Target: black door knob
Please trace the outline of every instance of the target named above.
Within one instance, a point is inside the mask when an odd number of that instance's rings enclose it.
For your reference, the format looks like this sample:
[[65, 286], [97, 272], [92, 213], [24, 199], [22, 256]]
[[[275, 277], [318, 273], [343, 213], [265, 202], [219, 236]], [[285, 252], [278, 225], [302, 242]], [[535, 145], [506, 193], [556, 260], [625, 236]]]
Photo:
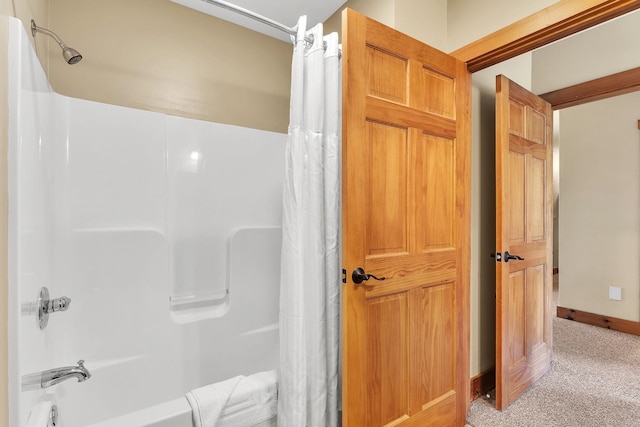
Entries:
[[508, 262], [510, 260], [524, 260], [524, 258], [520, 257], [521, 256], [511, 254], [507, 251], [505, 251], [504, 256], [504, 262]]
[[366, 273], [363, 268], [359, 267], [357, 267], [352, 273], [352, 279], [355, 284], [359, 284], [372, 278], [379, 281], [387, 279], [384, 277], [379, 278], [375, 276], [370, 274], [366, 274]]

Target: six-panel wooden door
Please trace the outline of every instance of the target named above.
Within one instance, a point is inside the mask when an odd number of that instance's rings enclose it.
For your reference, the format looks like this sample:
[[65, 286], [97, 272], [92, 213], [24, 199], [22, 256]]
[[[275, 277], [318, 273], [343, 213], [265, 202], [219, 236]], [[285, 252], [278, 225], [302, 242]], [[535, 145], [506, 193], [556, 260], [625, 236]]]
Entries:
[[[346, 273], [343, 291], [343, 418], [345, 427], [412, 426], [464, 426], [469, 394], [470, 142], [470, 76], [463, 62], [350, 10], [343, 14], [343, 265]], [[352, 279], [352, 271], [358, 267], [384, 280], [372, 279], [357, 285]]]
[[[550, 104], [503, 76], [497, 76], [496, 121], [496, 248], [502, 259], [496, 265], [496, 404], [498, 409], [504, 409], [546, 372], [550, 368], [552, 349], [552, 212], [553, 207], [552, 170], [552, 112]], [[507, 254], [524, 259], [508, 259]]]

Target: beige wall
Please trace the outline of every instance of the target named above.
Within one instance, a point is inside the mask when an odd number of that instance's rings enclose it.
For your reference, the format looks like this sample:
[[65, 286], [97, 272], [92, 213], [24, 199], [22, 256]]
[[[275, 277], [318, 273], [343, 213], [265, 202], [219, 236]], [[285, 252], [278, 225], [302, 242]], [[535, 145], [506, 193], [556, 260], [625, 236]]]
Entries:
[[442, 51], [447, 51], [447, 0], [396, 0], [395, 5], [394, 24], [397, 29]]
[[341, 35], [341, 16], [342, 12], [345, 8], [349, 8], [363, 14], [388, 26], [393, 27], [394, 21], [394, 10], [395, 0], [347, 0], [340, 9], [333, 14], [330, 18], [325, 21], [324, 26], [325, 32], [337, 32]]
[[72, 67], [63, 62], [59, 49], [50, 49], [49, 79], [55, 91], [73, 97], [216, 122], [286, 133], [288, 125], [292, 45], [168, 1], [146, 0], [87, 0], [80, 2], [73, 0], [55, 0], [50, 11], [50, 26], [67, 44], [82, 52], [83, 60]]
[[[638, 145], [638, 129], [633, 125], [640, 115], [636, 96], [631, 95], [582, 106], [560, 110], [558, 115], [560, 124], [554, 143], [559, 144], [560, 180], [556, 181], [554, 191], [563, 190], [555, 214], [559, 219], [559, 229], [556, 265], [560, 267], [560, 305], [567, 307], [637, 321], [640, 317], [640, 270], [637, 265], [639, 238], [635, 231], [638, 227], [634, 220], [639, 217], [637, 169], [640, 161], [634, 151]], [[635, 12], [537, 50], [533, 55], [533, 88], [536, 93], [546, 92], [639, 66], [640, 60], [636, 53], [640, 47], [640, 12]], [[608, 300], [608, 286], [623, 287], [623, 298], [621, 302]], [[628, 257], [615, 268], [611, 268], [622, 258], [621, 253], [627, 253]], [[623, 224], [628, 233], [619, 229]]]
[[535, 92], [542, 94], [601, 77], [632, 69], [640, 66], [640, 57], [637, 53], [640, 49], [640, 9], [575, 35], [536, 50], [533, 55], [534, 61], [533, 87]]
[[341, 35], [341, 12], [347, 7], [382, 23], [405, 33], [421, 41], [446, 52], [447, 42], [447, 0], [349, 0], [324, 23], [325, 32], [337, 32]]
[[28, 30], [32, 18], [38, 25], [56, 32], [67, 44], [82, 52], [83, 60], [74, 66], [65, 64], [58, 46], [48, 37], [39, 33], [35, 38], [38, 56], [55, 91], [68, 96], [175, 115], [280, 132], [287, 132], [290, 82], [291, 45], [167, 1], [143, 0], [84, 1], [58, 0], [52, 4], [47, 0], [0, 0], [0, 13], [21, 19]]
[[[30, 35], [30, 22], [32, 18], [39, 26], [48, 27], [48, 18], [49, 0], [0, 0], [0, 15], [8, 16], [17, 18], [21, 20], [27, 31]], [[49, 48], [49, 41], [43, 38], [37, 41], [36, 48], [40, 53], [41, 51], [46, 57], [46, 53]], [[43, 67], [46, 71], [48, 64], [43, 61]]]
[[33, 19], [40, 25], [46, 26], [48, 23], [48, 14], [49, 0], [0, 0], [0, 14], [17, 18], [30, 25], [30, 20]]
[[[640, 131], [637, 124], [640, 117], [640, 91], [630, 94], [560, 110], [560, 216], [559, 220], [560, 270], [559, 304], [565, 307], [635, 321], [640, 321], [640, 164]], [[609, 300], [608, 286], [622, 287], [622, 301]]]
[[357, 11], [441, 50], [449, 52], [474, 41], [555, 3], [560, 0], [534, 0], [526, 2], [507, 0], [348, 0], [343, 7], [325, 22], [325, 31], [340, 31], [341, 22], [340, 17], [342, 9], [347, 7]]
[[453, 51], [461, 47], [487, 35], [558, 2], [560, 0], [531, 0], [525, 1], [503, 0], [448, 0], [448, 51]]

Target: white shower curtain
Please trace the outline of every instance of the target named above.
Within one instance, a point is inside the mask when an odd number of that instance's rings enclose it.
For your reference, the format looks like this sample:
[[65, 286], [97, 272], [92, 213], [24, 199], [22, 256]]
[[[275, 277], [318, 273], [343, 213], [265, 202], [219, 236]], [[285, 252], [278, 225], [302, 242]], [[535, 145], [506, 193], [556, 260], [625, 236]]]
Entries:
[[[298, 23], [293, 55], [289, 134], [286, 149], [285, 178], [283, 197], [283, 229], [280, 304], [280, 368], [278, 414], [278, 427], [321, 427], [338, 426], [340, 324], [340, 297], [341, 111], [341, 66], [337, 33], [324, 37], [321, 23], [306, 32], [306, 17], [302, 16]], [[304, 42], [304, 36], [313, 34], [313, 45]]]

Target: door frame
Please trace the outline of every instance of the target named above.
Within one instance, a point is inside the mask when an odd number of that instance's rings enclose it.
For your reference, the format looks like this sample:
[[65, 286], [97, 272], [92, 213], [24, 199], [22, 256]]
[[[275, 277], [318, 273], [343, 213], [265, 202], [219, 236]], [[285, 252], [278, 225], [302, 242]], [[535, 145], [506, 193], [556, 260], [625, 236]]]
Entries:
[[[453, 56], [465, 62], [469, 70], [473, 73], [576, 33], [636, 10], [640, 8], [640, 0], [562, 0], [497, 31], [449, 53]], [[640, 67], [539, 95], [550, 103], [554, 110], [615, 96], [640, 90]], [[567, 99], [571, 100], [569, 105]]]
[[640, 8], [640, 0], [561, 0], [556, 3], [497, 31], [449, 53], [466, 63], [468, 68], [472, 73], [496, 64], [599, 24]]
[[553, 110], [557, 110], [586, 103], [629, 93], [640, 90], [640, 66], [629, 70], [613, 74], [546, 93], [539, 96], [551, 104]]
[[[522, 54], [533, 50], [636, 10], [640, 8], [640, 0], [561, 0], [550, 6], [457, 49], [449, 54], [465, 62], [470, 72], [474, 73]], [[564, 104], [569, 97], [572, 101], [571, 106], [582, 104], [640, 90], [640, 67], [539, 95], [552, 105], [553, 111], [569, 106]], [[483, 377], [494, 376], [495, 370], [486, 371]], [[494, 379], [488, 379], [492, 384]]]

